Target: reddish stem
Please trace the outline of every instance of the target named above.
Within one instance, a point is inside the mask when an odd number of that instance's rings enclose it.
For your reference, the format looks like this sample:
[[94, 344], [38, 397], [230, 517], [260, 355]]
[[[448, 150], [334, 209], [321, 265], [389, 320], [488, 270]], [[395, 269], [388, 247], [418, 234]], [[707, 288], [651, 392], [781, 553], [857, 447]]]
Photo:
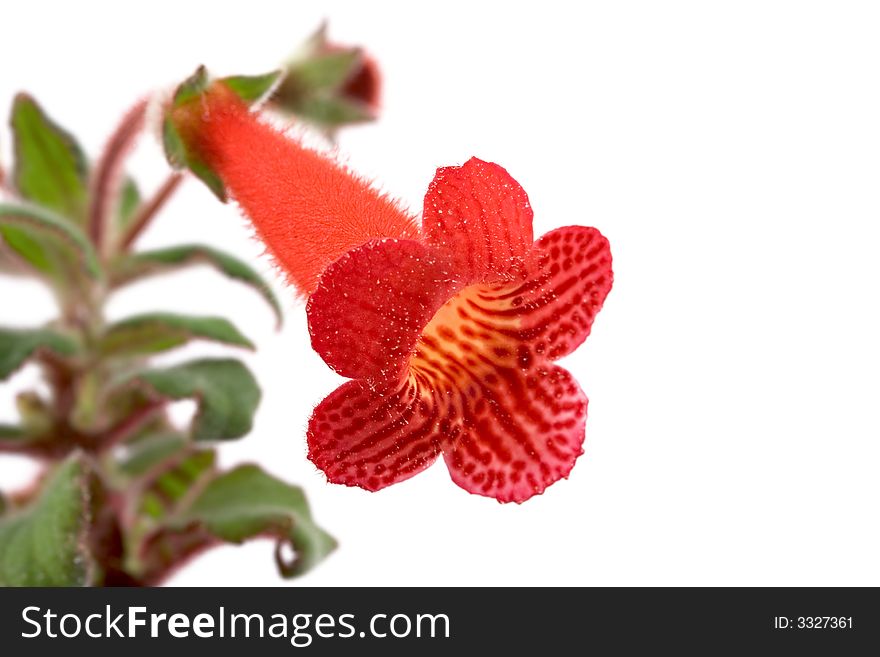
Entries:
[[145, 99], [138, 102], [124, 117], [110, 139], [94, 171], [92, 179], [91, 200], [89, 211], [89, 235], [100, 253], [104, 240], [108, 218], [114, 209], [118, 190], [123, 173], [123, 161], [133, 146], [145, 123], [147, 104]]
[[130, 228], [120, 243], [120, 250], [125, 251], [129, 249], [179, 186], [183, 179], [183, 173], [175, 172], [168, 177], [155, 193], [151, 199], [141, 207], [133, 221]]
[[106, 432], [101, 438], [98, 445], [98, 450], [107, 450], [125, 441], [155, 417], [156, 413], [162, 409], [165, 404], [165, 400], [155, 400], [149, 402], [135, 411]]

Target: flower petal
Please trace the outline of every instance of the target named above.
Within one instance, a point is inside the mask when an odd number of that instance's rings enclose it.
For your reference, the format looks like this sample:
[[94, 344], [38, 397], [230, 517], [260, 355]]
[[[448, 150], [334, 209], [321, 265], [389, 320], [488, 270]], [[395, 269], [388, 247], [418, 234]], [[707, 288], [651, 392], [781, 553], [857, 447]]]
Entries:
[[574, 351], [589, 335], [594, 318], [601, 308], [613, 282], [612, 261], [608, 240], [595, 228], [571, 226], [550, 231], [537, 241], [526, 259], [527, 281], [505, 294], [504, 298], [509, 299], [513, 307], [504, 313], [510, 316], [520, 316], [521, 322], [518, 337], [520, 341], [529, 344], [536, 356], [555, 360]]
[[520, 338], [522, 317], [508, 312], [516, 309], [507, 293], [512, 285], [471, 285], [457, 294], [438, 311], [426, 327], [409, 363], [411, 376], [445, 405], [449, 428], [444, 434], [443, 447], [446, 461], [455, 482], [470, 492], [493, 497], [503, 502], [522, 502], [568, 473], [582, 450], [587, 399], [568, 372], [551, 364]]
[[488, 282], [506, 279], [515, 271], [532, 244], [532, 211], [526, 192], [503, 168], [495, 164], [472, 158], [461, 167], [447, 167], [438, 169], [425, 197], [422, 228], [426, 241], [448, 251], [455, 259], [457, 266], [469, 276], [469, 282]]
[[501, 502], [522, 502], [544, 491], [549, 485], [568, 475], [576, 460], [582, 453], [588, 400], [570, 373], [560, 367], [548, 364], [539, 364], [526, 371], [519, 368], [499, 368], [477, 380], [462, 397], [461, 433], [449, 447], [444, 447], [444, 457], [454, 482], [469, 492], [494, 498]]
[[348, 378], [397, 379], [423, 328], [435, 313], [460, 286], [444, 259], [438, 259], [434, 249], [416, 241], [388, 239], [373, 241], [349, 251], [326, 269], [308, 303], [307, 310], [312, 346], [331, 368]]
[[407, 377], [400, 383], [377, 389], [361, 380], [347, 382], [329, 396], [315, 409], [308, 428], [309, 459], [324, 472], [330, 482], [363, 488], [375, 491], [413, 476], [433, 463], [440, 453], [443, 437], [452, 435], [448, 419], [444, 419], [444, 406], [413, 377]]

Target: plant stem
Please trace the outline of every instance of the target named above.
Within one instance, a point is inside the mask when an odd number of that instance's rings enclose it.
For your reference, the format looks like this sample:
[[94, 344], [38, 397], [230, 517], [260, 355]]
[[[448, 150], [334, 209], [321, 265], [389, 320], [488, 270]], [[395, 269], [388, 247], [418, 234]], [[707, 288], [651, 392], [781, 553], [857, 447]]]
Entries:
[[177, 189], [183, 180], [183, 173], [177, 172], [171, 174], [157, 190], [151, 199], [141, 207], [133, 221], [131, 226], [119, 245], [120, 250], [127, 252], [155, 216]]
[[113, 447], [123, 442], [154, 418], [158, 412], [164, 408], [165, 404], [164, 400], [155, 400], [146, 404], [130, 415], [122, 420], [115, 426], [108, 430], [101, 438], [98, 445], [99, 450], [104, 451]]
[[123, 162], [145, 124], [147, 101], [145, 99], [139, 101], [124, 117], [108, 142], [102, 155], [95, 168], [92, 179], [91, 202], [89, 210], [89, 235], [98, 252], [102, 252], [108, 219], [114, 209], [113, 205], [118, 199], [117, 189], [123, 174]]

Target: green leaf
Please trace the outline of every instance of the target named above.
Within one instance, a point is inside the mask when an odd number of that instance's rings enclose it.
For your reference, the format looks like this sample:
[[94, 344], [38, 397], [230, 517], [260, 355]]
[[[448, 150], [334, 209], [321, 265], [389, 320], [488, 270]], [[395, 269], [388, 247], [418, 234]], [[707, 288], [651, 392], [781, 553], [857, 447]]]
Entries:
[[206, 68], [202, 64], [193, 74], [177, 87], [174, 94], [172, 102], [174, 107], [180, 107], [194, 100], [208, 88], [210, 81]]
[[217, 198], [224, 204], [228, 199], [225, 187], [219, 175], [205, 163], [195, 158], [190, 157], [188, 160], [188, 166], [191, 172], [202, 181]]
[[[224, 541], [238, 544], [255, 537], [270, 535], [277, 539], [276, 560], [279, 570], [284, 577], [292, 577], [303, 574], [321, 562], [337, 545], [335, 539], [313, 522], [309, 507], [302, 489], [288, 484], [268, 474], [255, 465], [242, 465], [213, 479], [187, 508], [168, 521], [166, 528], [160, 532], [164, 540], [152, 539], [153, 546], [192, 545], [193, 540], [185, 541], [184, 536], [198, 537], [202, 533]], [[297, 555], [291, 563], [283, 557], [281, 548], [285, 545], [291, 546]]]
[[64, 284], [68, 276], [82, 270], [93, 278], [100, 278], [102, 274], [101, 266], [95, 250], [81, 230], [50, 211], [36, 206], [0, 203], [0, 235], [17, 255], [40, 273], [60, 284]]
[[19, 425], [0, 424], [0, 452], [27, 454], [35, 456], [57, 458], [59, 454], [64, 454], [68, 452], [63, 444], [58, 442], [56, 433], [52, 431], [55, 425], [51, 410], [36, 392], [21, 392], [16, 397], [16, 406], [20, 416]]
[[260, 400], [261, 392], [251, 372], [240, 362], [232, 359], [203, 359], [168, 368], [144, 371], [132, 376], [135, 380], [150, 388], [156, 395], [172, 400], [194, 399], [199, 406], [191, 428], [192, 440], [207, 441], [234, 439], [246, 435], [252, 428], [253, 417]]
[[336, 90], [350, 78], [362, 64], [363, 54], [357, 48], [333, 52], [317, 54], [305, 60], [296, 63], [290, 68], [289, 78], [300, 91], [313, 91]]
[[189, 444], [186, 435], [175, 432], [165, 432], [144, 437], [133, 443], [128, 444], [124, 454], [121, 458], [118, 466], [121, 472], [129, 476], [141, 476], [184, 449]]
[[188, 157], [185, 145], [177, 129], [172, 121], [166, 117], [163, 122], [162, 129], [162, 133], [163, 145], [166, 156], [172, 166], [177, 169], [184, 168], [188, 165]]
[[0, 380], [6, 379], [33, 356], [43, 350], [47, 350], [63, 356], [72, 356], [78, 351], [78, 345], [73, 339], [65, 335], [46, 329], [23, 330], [0, 328]]
[[26, 439], [26, 433], [24, 429], [18, 426], [5, 424], [0, 424], [0, 440], [19, 440]]
[[21, 430], [27, 435], [28, 439], [34, 442], [41, 440], [46, 441], [51, 441], [53, 429], [55, 425], [55, 414], [49, 403], [37, 391], [24, 391], [16, 394], [15, 405], [20, 417]]
[[0, 453], [7, 452], [15, 452], [26, 451], [33, 443], [33, 438], [25, 427], [14, 425], [0, 424]]
[[51, 121], [33, 98], [25, 94], [19, 94], [14, 101], [10, 123], [14, 134], [15, 164], [13, 175], [14, 184], [23, 197], [48, 208], [77, 223], [84, 224], [86, 213], [88, 189], [87, 185], [88, 169], [87, 162], [82, 150], [72, 135]]
[[65, 461], [47, 480], [38, 499], [27, 508], [5, 516], [0, 521], [0, 586], [82, 586], [88, 584], [91, 568], [90, 558], [85, 547], [85, 535], [89, 522], [86, 490], [88, 473], [87, 467], [81, 456], [75, 455]]
[[116, 233], [120, 235], [124, 235], [130, 226], [141, 204], [142, 199], [136, 183], [132, 178], [127, 178], [124, 183], [120, 192], [119, 204], [117, 209], [116, 226]]
[[170, 110], [166, 114], [163, 120], [162, 129], [163, 145], [167, 159], [172, 166], [177, 169], [187, 168], [195, 175], [204, 182], [220, 201], [225, 203], [227, 199], [225, 187], [217, 173], [188, 148], [174, 122], [174, 111], [184, 106], [198, 101], [199, 97], [209, 88], [211, 81], [204, 66], [200, 66], [193, 75], [179, 85], [174, 94]]
[[184, 344], [193, 339], [206, 339], [230, 345], [254, 349], [253, 343], [240, 333], [228, 320], [217, 317], [195, 317], [166, 313], [155, 313], [135, 316], [109, 326], [99, 344], [99, 351], [106, 356], [122, 356], [126, 357], [158, 353]]
[[227, 199], [226, 191], [222, 181], [217, 173], [197, 157], [189, 152], [179, 132], [170, 118], [166, 117], [163, 123], [162, 133], [164, 150], [167, 158], [172, 167], [176, 169], [183, 169], [187, 168], [207, 186], [221, 202], [225, 203]]
[[303, 98], [295, 107], [291, 108], [297, 115], [318, 125], [332, 130], [347, 125], [366, 122], [374, 119], [375, 115], [372, 109], [360, 102], [330, 95], [317, 95]]
[[178, 458], [174, 458], [144, 489], [140, 501], [139, 514], [156, 522], [178, 511], [179, 506], [186, 500], [191, 498], [202, 480], [214, 472], [216, 461], [216, 452], [211, 449], [190, 449], [183, 452]]
[[279, 540], [289, 542], [298, 555], [293, 563], [277, 562], [285, 578], [304, 573], [313, 567], [331, 552], [338, 545], [333, 538], [313, 522], [307, 501], [301, 488], [290, 485], [266, 473], [254, 465], [242, 465], [212, 481], [182, 517], [183, 521], [198, 521], [204, 524], [210, 532], [225, 541], [239, 543], [256, 536], [267, 533], [277, 536]]
[[283, 73], [280, 69], [263, 75], [253, 76], [234, 76], [223, 78], [220, 81], [247, 103], [253, 103], [258, 102], [266, 97], [271, 91]]
[[230, 255], [204, 245], [184, 245], [152, 251], [149, 251], [123, 256], [114, 262], [111, 268], [112, 285], [116, 287], [147, 276], [175, 271], [192, 265], [205, 264], [212, 266], [228, 277], [248, 285], [260, 293], [272, 308], [280, 325], [282, 318], [280, 304], [269, 286], [252, 268], [242, 261]]

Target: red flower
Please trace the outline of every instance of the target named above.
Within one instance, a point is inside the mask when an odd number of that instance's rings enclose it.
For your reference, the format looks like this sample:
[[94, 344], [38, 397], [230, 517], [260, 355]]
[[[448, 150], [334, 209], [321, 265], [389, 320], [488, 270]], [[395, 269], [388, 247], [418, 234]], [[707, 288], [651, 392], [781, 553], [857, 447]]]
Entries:
[[582, 449], [588, 400], [571, 374], [553, 363], [584, 342], [612, 284], [611, 256], [608, 242], [596, 229], [576, 226], [557, 229], [532, 242], [532, 211], [525, 191], [502, 167], [473, 158], [463, 166], [439, 169], [425, 197], [421, 231], [392, 203], [335, 164], [285, 138], [237, 104], [202, 105], [199, 155], [217, 172], [300, 290], [310, 294], [307, 309], [312, 345], [332, 369], [352, 379], [317, 406], [308, 426], [309, 457], [332, 482], [376, 490], [411, 477], [443, 455], [454, 482], [466, 490], [505, 502], [523, 502], [569, 473]]
[[426, 468], [442, 453], [454, 481], [466, 490], [503, 501], [522, 502], [568, 474], [582, 450], [588, 400], [570, 373], [552, 363], [582, 344], [613, 282], [608, 241], [594, 228], [574, 227], [558, 228], [532, 243], [532, 212], [526, 193], [500, 166], [473, 158], [461, 167], [440, 168], [425, 198], [422, 240], [385, 239], [354, 248], [326, 269], [307, 305], [313, 347], [334, 370], [355, 380], [343, 385], [316, 408], [308, 428], [309, 458], [334, 482], [376, 490], [403, 480]]

